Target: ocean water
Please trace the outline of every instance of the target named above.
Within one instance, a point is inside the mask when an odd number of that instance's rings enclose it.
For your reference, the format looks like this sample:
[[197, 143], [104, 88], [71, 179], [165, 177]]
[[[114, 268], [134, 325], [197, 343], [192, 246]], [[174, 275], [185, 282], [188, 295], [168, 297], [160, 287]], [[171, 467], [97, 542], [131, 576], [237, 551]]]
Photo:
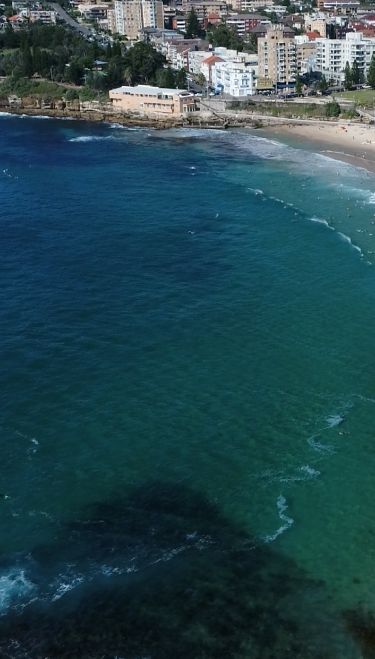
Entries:
[[2, 115], [0, 119], [1, 298], [0, 419], [0, 657], [242, 658], [361, 659], [375, 653], [375, 481], [374, 420], [375, 404], [375, 175], [317, 154], [307, 147], [295, 148], [255, 131], [149, 130]]

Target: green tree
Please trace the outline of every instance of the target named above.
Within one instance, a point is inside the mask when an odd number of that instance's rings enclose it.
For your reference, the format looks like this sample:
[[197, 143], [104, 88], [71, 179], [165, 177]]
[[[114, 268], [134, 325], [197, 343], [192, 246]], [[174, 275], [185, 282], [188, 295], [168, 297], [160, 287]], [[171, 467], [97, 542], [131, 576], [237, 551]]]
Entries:
[[121, 45], [119, 41], [117, 40], [115, 40], [112, 46], [112, 56], [122, 57], [121, 56], [122, 54], [121, 49]]
[[123, 62], [121, 58], [116, 57], [111, 60], [108, 65], [105, 78], [102, 75], [101, 85], [101, 89], [105, 88], [109, 89], [114, 88], [119, 86], [123, 83], [125, 76], [125, 70], [123, 64]]
[[328, 83], [326, 78], [323, 74], [322, 76], [318, 83], [318, 88], [323, 94], [328, 88]]
[[7, 25], [2, 36], [3, 40], [3, 47], [8, 49], [9, 48], [15, 48], [19, 47], [20, 43], [20, 33], [15, 32], [10, 24]]
[[206, 79], [203, 73], [200, 73], [196, 75], [194, 79], [198, 85], [202, 86], [206, 84]]
[[236, 31], [228, 26], [224, 22], [214, 27], [212, 27], [209, 32], [208, 35], [210, 42], [215, 46], [220, 47], [224, 47], [242, 52], [244, 44], [242, 39], [238, 35]]
[[72, 83], [78, 85], [82, 83], [83, 75], [84, 72], [83, 67], [78, 61], [72, 60], [67, 68], [67, 74], [66, 72], [67, 81]]
[[325, 113], [328, 118], [337, 117], [340, 115], [341, 111], [340, 105], [335, 101], [334, 101], [327, 103], [327, 104], [325, 108]]
[[33, 59], [30, 47], [31, 46], [27, 45], [21, 50], [21, 66], [24, 77], [30, 77], [34, 74], [33, 63]]
[[375, 89], [375, 53], [374, 53], [371, 60], [367, 76], [367, 83], [372, 87], [370, 88]]
[[164, 66], [165, 62], [165, 57], [153, 48], [150, 44], [142, 42], [137, 42], [134, 46], [127, 51], [122, 59], [123, 66], [123, 70], [126, 70], [128, 75], [131, 76], [132, 84], [141, 83], [151, 83], [155, 81], [156, 77], [156, 72]]
[[257, 38], [256, 34], [253, 33], [249, 33], [246, 37], [245, 47], [247, 52], [253, 53], [257, 53], [258, 51], [258, 45]]
[[185, 70], [186, 69], [180, 69], [175, 73], [175, 77], [176, 87], [180, 89], [185, 89], [187, 86], [187, 74]]
[[202, 29], [199, 22], [197, 14], [193, 7], [188, 14], [186, 21], [185, 32], [187, 38], [191, 38], [200, 37], [202, 34]]
[[359, 68], [357, 60], [354, 60], [351, 71], [352, 79], [352, 84], [354, 85], [358, 85], [362, 83], [363, 81], [363, 73], [361, 69]]
[[158, 86], [168, 88], [175, 88], [176, 84], [175, 75], [170, 66], [166, 68], [159, 69], [156, 75], [156, 81]]
[[302, 92], [302, 82], [300, 77], [297, 73], [295, 85], [295, 91], [298, 96], [301, 96]]
[[40, 75], [42, 75], [42, 66], [41, 51], [39, 47], [35, 46], [36, 47], [33, 47], [32, 57], [33, 65], [33, 70]]
[[344, 71], [345, 78], [344, 83], [345, 89], [349, 90], [351, 89], [353, 84], [352, 71], [349, 62], [346, 62], [346, 65]]
[[68, 89], [65, 93], [65, 99], [66, 101], [70, 101], [77, 100], [79, 97], [77, 90], [73, 89]]

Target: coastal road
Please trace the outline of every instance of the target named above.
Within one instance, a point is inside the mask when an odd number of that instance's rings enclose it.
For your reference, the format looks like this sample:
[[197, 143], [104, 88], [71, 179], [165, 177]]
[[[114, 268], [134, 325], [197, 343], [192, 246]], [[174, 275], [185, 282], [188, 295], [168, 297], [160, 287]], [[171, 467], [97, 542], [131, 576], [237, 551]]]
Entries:
[[84, 26], [75, 21], [58, 3], [50, 3], [51, 6], [56, 13], [59, 18], [73, 28], [82, 34], [87, 37], [93, 35], [93, 31], [91, 29]]

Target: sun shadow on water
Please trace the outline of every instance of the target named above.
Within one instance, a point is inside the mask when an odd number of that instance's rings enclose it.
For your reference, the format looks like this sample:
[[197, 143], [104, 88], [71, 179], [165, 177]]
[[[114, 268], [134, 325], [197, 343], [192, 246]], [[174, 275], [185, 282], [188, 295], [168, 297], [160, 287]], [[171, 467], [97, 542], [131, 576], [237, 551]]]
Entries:
[[312, 580], [289, 559], [277, 552], [269, 545], [260, 545], [235, 523], [222, 515], [219, 509], [201, 495], [182, 485], [154, 482], [135, 489], [128, 495], [92, 506], [83, 513], [81, 518], [65, 526], [54, 543], [36, 548], [29, 560], [34, 580], [38, 582], [38, 596], [24, 608], [11, 609], [0, 620], [0, 657], [62, 658], [69, 657], [141, 659], [256, 658], [346, 659], [360, 656], [327, 594], [324, 585]]
[[347, 621], [349, 629], [360, 645], [364, 659], [375, 659], [375, 617], [373, 613], [360, 608], [359, 610], [353, 610], [345, 612], [345, 617]]

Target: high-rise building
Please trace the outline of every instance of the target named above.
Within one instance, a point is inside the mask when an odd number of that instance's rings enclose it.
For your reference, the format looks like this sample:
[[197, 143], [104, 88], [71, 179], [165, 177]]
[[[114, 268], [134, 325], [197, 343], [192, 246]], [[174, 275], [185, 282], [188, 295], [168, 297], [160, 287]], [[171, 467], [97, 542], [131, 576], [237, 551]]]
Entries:
[[345, 68], [347, 61], [351, 67], [356, 60], [359, 69], [365, 79], [366, 77], [373, 53], [375, 52], [375, 38], [364, 38], [362, 33], [358, 32], [347, 33], [345, 39], [318, 39], [315, 41], [316, 45], [316, 70], [325, 75], [328, 81], [337, 84], [343, 83], [345, 79]]
[[278, 86], [283, 87], [291, 85], [295, 83], [297, 68], [296, 45], [293, 37], [285, 36], [283, 26], [274, 25], [270, 28], [264, 37], [258, 39], [259, 79], [269, 81], [270, 86]]
[[114, 7], [115, 31], [120, 34], [125, 36], [129, 39], [137, 39], [140, 31], [144, 28], [158, 28], [163, 29], [164, 25], [163, 4], [161, 0], [115, 0]]

